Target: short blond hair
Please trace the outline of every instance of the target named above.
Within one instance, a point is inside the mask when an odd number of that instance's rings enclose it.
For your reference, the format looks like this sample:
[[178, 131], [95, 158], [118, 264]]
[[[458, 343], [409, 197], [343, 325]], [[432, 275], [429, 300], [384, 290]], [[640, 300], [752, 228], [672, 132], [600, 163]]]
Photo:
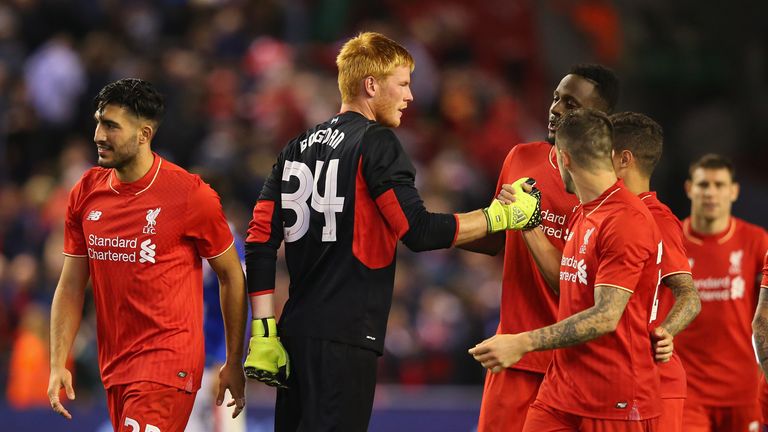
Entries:
[[413, 57], [406, 49], [396, 42], [379, 33], [373, 32], [364, 32], [344, 43], [336, 60], [338, 71], [338, 83], [343, 103], [351, 102], [357, 96], [361, 89], [361, 82], [370, 75], [377, 79], [383, 79], [390, 75], [397, 66], [408, 66], [412, 72], [415, 65]]

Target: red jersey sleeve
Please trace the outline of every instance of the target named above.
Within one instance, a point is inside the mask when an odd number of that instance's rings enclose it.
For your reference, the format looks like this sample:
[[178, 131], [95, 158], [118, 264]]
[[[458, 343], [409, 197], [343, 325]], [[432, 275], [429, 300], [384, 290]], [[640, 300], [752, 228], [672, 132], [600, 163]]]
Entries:
[[639, 281], [646, 263], [657, 250], [658, 245], [654, 244], [652, 231], [647, 220], [639, 213], [629, 212], [623, 212], [619, 216], [608, 219], [600, 232], [597, 240], [598, 266], [594, 286], [607, 285], [633, 292]]
[[763, 264], [762, 274], [761, 287], [763, 287], [768, 288], [768, 253], [766, 253], [764, 260], [764, 266]]
[[63, 254], [71, 256], [87, 256], [87, 247], [82, 226], [82, 217], [79, 202], [82, 191], [82, 179], [70, 191], [65, 221], [64, 234], [64, 243]]
[[663, 245], [662, 250], [661, 277], [664, 278], [673, 274], [686, 273], [690, 274], [691, 272], [686, 250], [683, 244], [682, 224], [673, 215], [664, 215], [654, 218], [659, 229]]
[[194, 240], [199, 255], [207, 259], [214, 258], [222, 254], [233, 244], [234, 240], [224, 215], [219, 196], [208, 184], [200, 181], [199, 185], [191, 191], [188, 202], [186, 235]]

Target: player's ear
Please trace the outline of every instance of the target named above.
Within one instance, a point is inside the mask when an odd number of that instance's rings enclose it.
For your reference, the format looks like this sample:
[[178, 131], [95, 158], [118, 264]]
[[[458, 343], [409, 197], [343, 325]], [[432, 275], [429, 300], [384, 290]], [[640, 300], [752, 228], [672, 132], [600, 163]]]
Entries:
[[685, 181], [684, 185], [684, 189], [686, 194], [689, 199], [691, 199], [691, 195], [692, 181], [689, 179]]
[[376, 80], [373, 76], [369, 76], [363, 79], [363, 85], [365, 93], [368, 97], [374, 97], [377, 91], [378, 86]]
[[740, 190], [740, 184], [736, 182], [733, 182], [731, 186], [731, 194], [730, 192], [731, 198], [731, 202], [735, 202], [738, 198]]
[[155, 127], [153, 123], [149, 122], [144, 122], [139, 131], [139, 144], [149, 144], [154, 135], [155, 131]]
[[621, 151], [620, 166], [623, 168], [629, 167], [630, 165], [634, 160], [634, 156], [631, 151], [625, 149]]

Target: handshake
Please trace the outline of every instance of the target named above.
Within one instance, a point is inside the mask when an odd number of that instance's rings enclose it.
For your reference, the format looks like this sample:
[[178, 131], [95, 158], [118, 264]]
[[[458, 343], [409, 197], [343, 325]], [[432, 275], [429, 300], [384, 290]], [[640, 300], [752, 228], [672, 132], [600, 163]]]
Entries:
[[[541, 197], [541, 192], [533, 186], [535, 182], [532, 178], [523, 177], [514, 182], [511, 186], [513, 193], [514, 200], [510, 203], [504, 203], [498, 199], [494, 199], [490, 206], [483, 209], [486, 218], [488, 233], [494, 233], [500, 231], [512, 229], [515, 230], [530, 230], [540, 225], [541, 221], [541, 213], [540, 209]], [[531, 187], [531, 192], [526, 192], [523, 188], [524, 183]], [[510, 195], [509, 191], [502, 190], [501, 195]]]

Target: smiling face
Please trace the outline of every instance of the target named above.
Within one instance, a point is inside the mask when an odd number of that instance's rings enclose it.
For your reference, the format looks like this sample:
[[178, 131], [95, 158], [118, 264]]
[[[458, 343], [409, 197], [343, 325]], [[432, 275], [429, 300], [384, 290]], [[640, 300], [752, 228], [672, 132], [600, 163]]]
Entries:
[[560, 118], [566, 113], [578, 108], [590, 108], [597, 109], [602, 111], [606, 109], [606, 104], [600, 96], [594, 83], [587, 79], [578, 75], [570, 74], [564, 77], [560, 82], [554, 92], [552, 102], [550, 107], [547, 127], [548, 131], [547, 140], [552, 143], [554, 142], [557, 124]]
[[119, 170], [134, 162], [139, 152], [139, 135], [141, 123], [141, 119], [129, 112], [125, 108], [110, 104], [95, 112], [94, 117], [97, 123], [94, 135], [94, 141], [97, 145], [98, 157], [98, 165], [107, 168], [115, 168]]
[[401, 122], [402, 112], [413, 99], [410, 87], [410, 79], [411, 69], [407, 66], [399, 66], [394, 69], [392, 73], [383, 79], [375, 80], [375, 85], [376, 91], [373, 97], [372, 104], [375, 120], [385, 126], [390, 127], [398, 127]]
[[738, 184], [734, 182], [728, 168], [696, 168], [691, 174], [691, 179], [686, 182], [686, 191], [692, 205], [691, 214], [695, 217], [700, 217], [709, 222], [730, 218], [732, 203], [738, 198]]

